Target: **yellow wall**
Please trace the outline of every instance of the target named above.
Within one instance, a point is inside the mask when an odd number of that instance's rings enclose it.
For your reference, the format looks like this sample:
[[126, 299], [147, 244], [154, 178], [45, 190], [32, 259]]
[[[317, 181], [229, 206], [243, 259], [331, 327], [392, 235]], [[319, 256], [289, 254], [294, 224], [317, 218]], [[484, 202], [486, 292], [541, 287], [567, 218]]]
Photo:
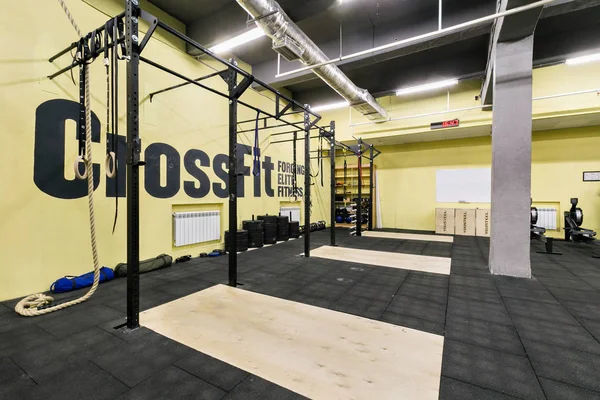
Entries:
[[[0, 15], [1, 56], [0, 61], [0, 133], [4, 141], [4, 152], [0, 160], [0, 238], [0, 253], [3, 259], [0, 275], [0, 301], [47, 289], [54, 280], [62, 276], [79, 274], [92, 270], [86, 197], [67, 200], [47, 195], [33, 181], [36, 109], [42, 103], [55, 99], [78, 100], [78, 90], [67, 73], [51, 81], [45, 77], [72, 62], [67, 54], [51, 65], [46, 59], [78, 38], [58, 3], [33, 0], [14, 1], [0, 0], [3, 11]], [[198, 88], [189, 86], [155, 97], [152, 103], [147, 99], [150, 92], [181, 82], [177, 79], [142, 63], [140, 73], [142, 158], [147, 147], [159, 142], [174, 147], [179, 154], [180, 187], [177, 194], [169, 198], [156, 198], [147, 193], [144, 166], [141, 171], [141, 258], [148, 258], [164, 252], [176, 256], [215, 249], [219, 244], [178, 248], [172, 246], [172, 211], [203, 210], [210, 204], [221, 209], [223, 231], [227, 225], [227, 199], [219, 198], [212, 192], [200, 199], [191, 198], [184, 191], [184, 181], [198, 182], [189, 175], [183, 165], [184, 155], [191, 149], [200, 149], [208, 155], [211, 166], [203, 168], [212, 183], [220, 182], [212, 168], [215, 155], [228, 153], [228, 108], [226, 100]], [[119, 198], [119, 217], [116, 233], [111, 233], [116, 199], [106, 196], [106, 177], [102, 166], [99, 186], [95, 193], [98, 244], [101, 265], [113, 266], [126, 259], [126, 199]], [[144, 56], [157, 61], [190, 77], [197, 77], [214, 71], [185, 54], [182, 43], [159, 34], [144, 49]], [[87, 31], [103, 24], [107, 18], [123, 9], [121, 0], [69, 0], [68, 5], [81, 30]], [[101, 123], [101, 141], [93, 145], [94, 161], [103, 165], [105, 150], [105, 116], [106, 78], [101, 59], [91, 66], [92, 106]], [[245, 178], [246, 197], [239, 200], [239, 223], [253, 214], [277, 213], [281, 202], [290, 201], [289, 197], [277, 197], [277, 174], [274, 170], [272, 180], [276, 197], [267, 197], [263, 185], [261, 197], [253, 197], [252, 176]], [[66, 140], [58, 145], [65, 148], [64, 171], [54, 170], [47, 174], [73, 180], [72, 162], [76, 156], [75, 123], [66, 122]], [[265, 131], [260, 137], [263, 156], [271, 156], [276, 169], [278, 161], [292, 162], [292, 144], [271, 144]], [[327, 219], [329, 200], [328, 189], [315, 185], [312, 220]], [[123, 61], [120, 66], [120, 135], [126, 133], [125, 66]], [[272, 99], [251, 90], [243, 95], [243, 100], [265, 109], [275, 109]], [[166, 168], [176, 168], [177, 161], [161, 159], [161, 185], [165, 184]], [[217, 77], [206, 82], [213, 87], [225, 91], [225, 84]], [[239, 120], [255, 118], [255, 113], [240, 107]], [[252, 145], [253, 134], [241, 134], [239, 142]], [[298, 162], [303, 165], [304, 150], [299, 141]], [[184, 26], [167, 17], [179, 30]], [[246, 155], [246, 165], [251, 165], [251, 157]], [[298, 182], [302, 188], [303, 180], [300, 176]], [[326, 168], [325, 180], [330, 176]], [[252, 128], [247, 123], [242, 129]]]
[[[382, 227], [425, 230], [435, 230], [434, 211], [435, 207], [464, 208], [489, 208], [490, 204], [436, 203], [435, 188], [436, 170], [444, 168], [474, 168], [491, 167], [491, 133], [492, 112], [475, 109], [412, 118], [412, 116], [479, 106], [481, 102], [476, 97], [480, 92], [481, 80], [462, 81], [452, 88], [400, 97], [390, 96], [378, 99], [392, 118], [406, 118], [384, 123], [357, 125], [368, 121], [365, 117], [347, 107], [322, 113], [325, 120], [335, 119], [337, 139], [349, 143], [356, 143], [353, 136], [374, 144], [383, 153], [374, 161], [379, 175]], [[596, 149], [600, 146], [600, 126], [557, 130], [542, 130], [533, 134], [532, 195], [536, 206], [560, 206], [559, 214], [570, 208], [569, 198], [578, 196], [580, 206], [585, 212], [584, 226], [596, 230], [600, 229], [600, 183], [582, 182], [582, 172], [588, 170], [600, 170], [600, 155]], [[575, 116], [582, 125], [599, 121], [600, 97], [596, 92], [557, 98], [533, 101], [534, 127], [570, 126]], [[574, 66], [561, 65], [533, 70], [533, 98], [600, 88], [600, 62]], [[429, 123], [456, 118], [460, 119], [460, 128], [431, 131]], [[457, 132], [465, 139], [441, 140]], [[548, 234], [560, 238], [564, 232], [559, 230]], [[564, 223], [560, 217], [560, 230]], [[339, 158], [338, 165], [344, 165]]]
[[[480, 168], [491, 167], [491, 137], [476, 138], [419, 143], [381, 147], [382, 154], [375, 160], [379, 175], [381, 210], [383, 227], [422, 230], [435, 230], [434, 208], [489, 208], [489, 203], [436, 203], [436, 169]], [[577, 197], [585, 215], [583, 226], [600, 231], [600, 182], [582, 182], [582, 171], [600, 170], [600, 157], [597, 150], [600, 146], [600, 127], [588, 127], [534, 133], [532, 156], [532, 195], [534, 204], [541, 207], [548, 204], [559, 205], [559, 214], [570, 208], [570, 197]], [[548, 233], [555, 237], [561, 237], [562, 231]], [[561, 218], [559, 228], [564, 226]]]
[[[336, 134], [338, 139], [344, 141], [353, 141], [352, 136], [361, 137], [366, 140], [395, 138], [395, 143], [402, 141], [402, 137], [424, 133], [431, 137], [430, 123], [456, 118], [460, 120], [460, 130], [487, 127], [491, 127], [492, 112], [479, 109], [449, 112], [432, 116], [412, 117], [424, 114], [475, 107], [481, 105], [481, 101], [475, 98], [480, 94], [481, 80], [475, 79], [467, 81], [462, 81], [457, 85], [450, 88], [404, 96], [388, 96], [377, 100], [387, 109], [389, 117], [405, 119], [375, 124], [358, 125], [369, 121], [359, 113], [348, 108], [334, 110], [323, 112], [324, 120], [336, 120]], [[600, 89], [600, 62], [573, 66], [560, 65], [533, 70], [533, 98], [597, 89]], [[533, 121], [567, 116], [592, 114], [600, 112], [600, 97], [594, 92], [564, 97], [545, 99], [533, 101]], [[441, 137], [450, 134], [448, 130], [435, 133]]]

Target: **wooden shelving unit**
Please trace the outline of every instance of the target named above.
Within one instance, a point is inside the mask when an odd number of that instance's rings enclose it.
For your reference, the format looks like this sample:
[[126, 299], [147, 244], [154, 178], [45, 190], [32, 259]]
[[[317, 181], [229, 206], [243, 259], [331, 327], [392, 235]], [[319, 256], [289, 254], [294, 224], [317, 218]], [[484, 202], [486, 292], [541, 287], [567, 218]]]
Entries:
[[[346, 182], [344, 182], [344, 166], [339, 166], [335, 168], [336, 194], [336, 199], [340, 195], [344, 196], [343, 200], [335, 200], [336, 207], [348, 207], [353, 203], [353, 199], [358, 196], [358, 188], [359, 184], [362, 186], [362, 198], [366, 199], [370, 197], [369, 191], [370, 179], [370, 163], [362, 163], [362, 183], [359, 183], [358, 171], [358, 164], [347, 165]], [[373, 221], [375, 221], [375, 183], [374, 181], [372, 190], [373, 198], [371, 200], [373, 207]], [[373, 167], [374, 173], [376, 169], [375, 164]]]

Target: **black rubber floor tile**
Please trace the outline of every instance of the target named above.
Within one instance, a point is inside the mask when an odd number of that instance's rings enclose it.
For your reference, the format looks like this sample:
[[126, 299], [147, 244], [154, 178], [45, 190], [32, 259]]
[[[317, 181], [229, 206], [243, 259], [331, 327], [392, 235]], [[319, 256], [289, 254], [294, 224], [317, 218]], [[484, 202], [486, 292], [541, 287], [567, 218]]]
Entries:
[[74, 306], [73, 312], [67, 313], [57, 312], [50, 315], [42, 322], [37, 323], [38, 326], [58, 338], [64, 338], [76, 333], [80, 332], [105, 322], [118, 318], [123, 313], [103, 305], [94, 305], [91, 307], [82, 307]]
[[592, 291], [596, 290], [582, 279], [575, 276], [571, 279], [559, 278], [552, 278], [541, 276], [536, 277], [542, 284], [557, 287], [586, 291]]
[[563, 305], [558, 305], [531, 301], [518, 299], [505, 298], [504, 301], [507, 309], [511, 315], [513, 315], [553, 322], [557, 324], [565, 324], [578, 325], [577, 321], [576, 321]]
[[[27, 375], [28, 374], [12, 360], [8, 358], [2, 358], [0, 361], [0, 394], [2, 389], [3, 388], [7, 388], [9, 385], [24, 386], [26, 387], [35, 385], [35, 382]], [[4, 398], [1, 395], [0, 398]]]
[[448, 287], [449, 276], [437, 274], [420, 272], [411, 271], [408, 275], [404, 283], [410, 283], [420, 285], [430, 286], [443, 289]]
[[50, 380], [67, 370], [71, 369], [80, 364], [97, 355], [123, 343], [119, 338], [106, 332], [100, 328], [94, 327], [61, 340], [54, 340], [45, 344], [19, 353], [12, 356], [13, 361], [19, 365], [27, 374], [39, 384]]
[[297, 294], [307, 296], [317, 297], [331, 301], [335, 301], [337, 299], [345, 292], [350, 288], [343, 285], [321, 282], [312, 282], [299, 290]]
[[0, 315], [11, 312], [13, 310], [4, 304], [0, 303]]
[[9, 356], [32, 348], [50, 343], [56, 340], [56, 338], [44, 330], [33, 324], [20, 324], [0, 333], [0, 357]]
[[358, 296], [370, 299], [384, 301], [389, 303], [392, 300], [398, 289], [394, 286], [380, 286], [373, 284], [367, 283], [360, 281], [355, 285], [350, 288], [345, 294], [352, 296]]
[[600, 392], [591, 391], [583, 388], [552, 380], [544, 378], [539, 378], [541, 384], [543, 388], [548, 400], [570, 400], [574, 399], [581, 400], [600, 400]]
[[188, 400], [197, 399], [216, 400], [221, 398], [226, 394], [223, 390], [219, 389], [200, 379], [174, 366], [168, 366], [168, 367], [139, 384], [118, 398], [120, 400], [143, 400], [166, 399], [175, 399]]
[[600, 291], [582, 291], [575, 289], [569, 289], [551, 286], [552, 285], [547, 285], [547, 288], [552, 295], [557, 299], [562, 302], [573, 302], [594, 303], [600, 305]]
[[494, 281], [491, 276], [487, 277], [477, 277], [461, 275], [456, 275], [452, 274], [450, 277], [450, 286], [456, 285], [473, 287], [474, 288], [484, 288], [491, 289], [495, 290], [495, 285]]
[[263, 284], [275, 278], [278, 275], [271, 273], [262, 271], [261, 269], [257, 269], [243, 274], [238, 274], [238, 282], [244, 285]]
[[596, 279], [600, 279], [600, 271], [596, 265], [596, 269], [585, 269], [575, 270], [574, 274], [581, 278], [587, 279], [588, 278]]
[[523, 343], [534, 368], [536, 372], [539, 376], [585, 388], [595, 391], [600, 391], [600, 361], [600, 356], [593, 354], [565, 348], [546, 344], [526, 339], [523, 339]]
[[591, 335], [595, 337], [596, 340], [600, 342], [600, 321], [592, 320], [579, 317], [578, 320]]
[[330, 306], [330, 309], [337, 311], [377, 320], [381, 317], [389, 303], [390, 302], [345, 294], [338, 300]]
[[360, 282], [362, 283], [375, 285], [382, 286], [387, 286], [398, 287], [404, 282], [408, 275], [408, 271], [394, 270], [396, 271], [388, 271], [383, 268], [379, 268], [371, 272], [362, 278]]
[[441, 378], [439, 400], [516, 400], [516, 397], [510, 396], [494, 391], [459, 381], [443, 376]]
[[531, 279], [518, 278], [505, 276], [494, 275], [493, 278], [496, 284], [497, 288], [501, 291], [501, 287], [530, 290], [546, 290], [543, 284], [535, 278]]
[[547, 290], [542, 288], [540, 289], [529, 289], [516, 287], [512, 287], [505, 285], [498, 285], [497, 288], [502, 297], [509, 298], [527, 300], [546, 303], [555, 304], [559, 304], [553, 295]]
[[446, 322], [446, 329], [445, 338], [459, 341], [496, 350], [523, 356], [526, 355], [516, 330], [512, 326], [474, 319], [468, 319], [463, 317], [449, 316]]
[[386, 311], [382, 316], [380, 320], [383, 322], [389, 323], [394, 325], [401, 326], [421, 331], [439, 335], [444, 335], [444, 324], [440, 323], [409, 316], [396, 314], [392, 312]]
[[592, 353], [600, 354], [600, 343], [592, 336], [588, 332], [585, 328], [580, 325], [573, 325], [558, 323], [525, 317], [513, 316], [513, 321], [518, 332], [521, 337], [526, 339], [533, 340], [544, 343]]
[[546, 399], [527, 358], [520, 356], [446, 339], [444, 346], [442, 369], [442, 375], [475, 385], [493, 390], [508, 395], [525, 399]]
[[445, 320], [446, 306], [445, 304], [441, 304], [437, 302], [399, 295], [396, 295], [387, 309], [387, 311], [402, 315], [410, 316], [443, 324]]
[[512, 322], [503, 304], [497, 303], [484, 302], [480, 301], [449, 297], [447, 313], [449, 317], [462, 317], [468, 319], [477, 319], [512, 326]]
[[174, 365], [195, 376], [225, 391], [230, 391], [249, 375], [249, 373], [203, 353], [190, 349], [189, 355], [177, 361]]
[[600, 321], [600, 305], [592, 303], [570, 302], [562, 302], [569, 311], [571, 313], [577, 317], [593, 320]]
[[61, 400], [104, 400], [113, 399], [117, 397], [128, 389], [125, 385], [106, 372], [89, 362], [86, 362], [55, 377], [51, 380], [44, 384], [37, 386], [30, 391], [28, 399]]
[[306, 399], [305, 397], [298, 394], [275, 384], [253, 375], [251, 375], [242, 382], [223, 399], [230, 400], [246, 400], [250, 399], [273, 400], [293, 400]]
[[451, 275], [458, 275], [478, 277], [486, 277], [490, 275], [490, 273], [486, 266], [477, 267], [473, 267], [456, 265], [451, 265]]
[[326, 299], [309, 295], [299, 294], [301, 293], [297, 293], [292, 295], [289, 300], [309, 305], [322, 308], [328, 308], [332, 304], [333, 300]]
[[122, 344], [111, 349], [92, 359], [94, 363], [130, 387], [133, 387], [167, 366], [178, 360], [186, 354], [189, 349], [182, 345], [158, 334], [152, 333], [141, 337], [137, 341]]
[[495, 287], [489, 287], [485, 286], [481, 287], [466, 286], [462, 285], [454, 284], [451, 282], [449, 290], [449, 294], [451, 297], [468, 299], [472, 300], [497, 303], [502, 303], [502, 299], [499, 293]]
[[[140, 291], [140, 311], [148, 310], [162, 304], [164, 304], [179, 298], [177, 295], [159, 290], [155, 287], [145, 291]], [[103, 304], [120, 312], [119, 315], [126, 313], [127, 307], [126, 301], [127, 301], [126, 295], [118, 294], [106, 300]]]
[[302, 287], [294, 284], [286, 283], [275, 283], [272, 281], [267, 284], [259, 285], [255, 285], [245, 286], [243, 290], [248, 290], [253, 292], [275, 297], [282, 298], [289, 298], [295, 293]]
[[417, 284], [410, 282], [402, 284], [402, 285], [398, 291], [397, 295], [401, 295], [421, 299], [437, 302], [445, 305], [447, 301], [448, 296], [448, 292], [447, 288], [434, 287], [430, 286]]
[[187, 279], [172, 281], [168, 283], [155, 287], [156, 290], [161, 291], [175, 295], [179, 297], [183, 297], [197, 292], [205, 289], [209, 287], [213, 286], [213, 284], [193, 279], [187, 278]]

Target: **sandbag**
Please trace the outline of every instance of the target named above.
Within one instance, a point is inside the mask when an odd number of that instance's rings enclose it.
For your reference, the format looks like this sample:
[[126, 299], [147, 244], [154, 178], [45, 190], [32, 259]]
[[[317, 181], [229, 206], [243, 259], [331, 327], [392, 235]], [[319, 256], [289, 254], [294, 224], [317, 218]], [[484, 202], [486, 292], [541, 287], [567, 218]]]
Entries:
[[[170, 267], [172, 264], [172, 257], [166, 254], [162, 254], [157, 257], [141, 261], [140, 260], [139, 273], [141, 274], [160, 269]], [[115, 273], [117, 277], [123, 277], [127, 276], [127, 263], [119, 263], [115, 268]]]
[[[93, 284], [94, 276], [94, 271], [78, 276], [66, 276], [57, 280], [51, 285], [50, 289], [52, 293], [62, 293], [91, 286]], [[112, 269], [107, 267], [101, 267], [100, 272], [100, 277], [99, 281], [100, 283], [114, 279], [115, 275]]]

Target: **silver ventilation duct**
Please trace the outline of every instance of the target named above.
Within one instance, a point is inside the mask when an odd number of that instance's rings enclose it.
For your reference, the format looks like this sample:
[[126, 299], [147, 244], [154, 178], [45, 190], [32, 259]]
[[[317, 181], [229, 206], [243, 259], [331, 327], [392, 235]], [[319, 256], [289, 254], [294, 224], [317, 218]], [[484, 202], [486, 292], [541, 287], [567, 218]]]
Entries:
[[[298, 60], [307, 65], [319, 64], [330, 60], [325, 54], [287, 15], [275, 0], [236, 0], [255, 20], [256, 22], [273, 41], [273, 49], [279, 53], [288, 60]], [[335, 64], [330, 64], [313, 69], [314, 73], [350, 103], [351, 106], [371, 120], [387, 119], [387, 114], [385, 110], [366, 89], [358, 88]]]

